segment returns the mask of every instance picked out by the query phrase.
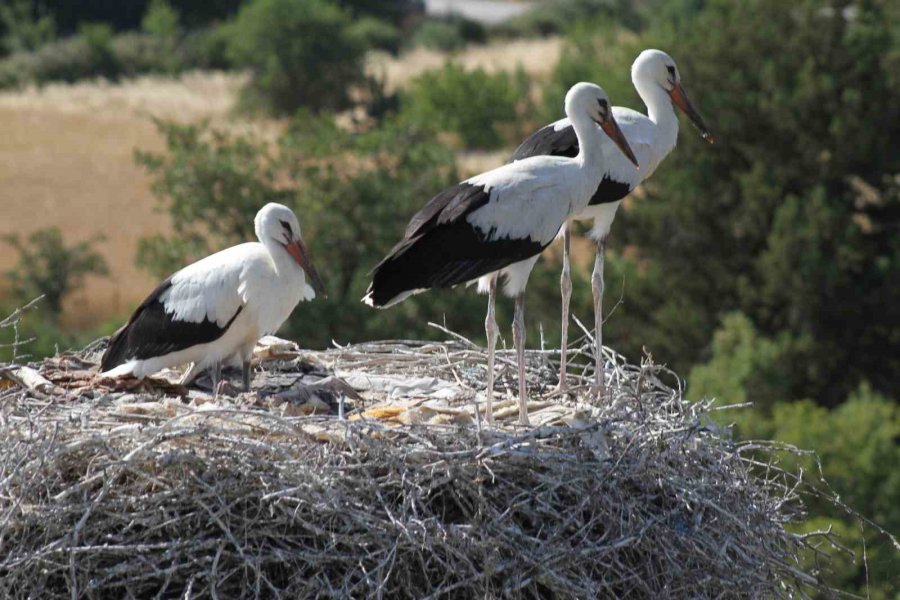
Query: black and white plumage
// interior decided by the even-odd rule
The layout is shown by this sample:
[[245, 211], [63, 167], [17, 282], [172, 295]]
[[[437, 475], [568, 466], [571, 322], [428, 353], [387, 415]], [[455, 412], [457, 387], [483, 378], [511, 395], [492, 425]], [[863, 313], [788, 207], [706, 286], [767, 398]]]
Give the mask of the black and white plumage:
[[[678, 121], [673, 105], [684, 111], [706, 140], [712, 143], [713, 139], [702, 118], [691, 102], [681, 84], [680, 74], [672, 58], [660, 50], [644, 50], [632, 64], [632, 81], [648, 110], [648, 116], [624, 107], [613, 107], [612, 112], [641, 165], [639, 171], [606, 139], [602, 139], [603, 169], [602, 178], [587, 207], [574, 217], [580, 219], [593, 218], [591, 235], [598, 245], [591, 288], [594, 296], [596, 357], [594, 391], [601, 395], [604, 390], [602, 363], [602, 328], [603, 258], [607, 238], [620, 201], [651, 175], [677, 143]], [[574, 156], [579, 150], [577, 137], [569, 119], [565, 118], [542, 128], [533, 134], [516, 149], [511, 160], [515, 161], [541, 155]], [[563, 313], [559, 391], [566, 390], [566, 352], [569, 303], [571, 292], [569, 253], [569, 227], [563, 226], [564, 261], [561, 282]]]
[[492, 420], [493, 356], [497, 332], [494, 314], [497, 279], [505, 277], [505, 293], [516, 299], [516, 314], [513, 329], [519, 363], [520, 422], [527, 423], [526, 396], [524, 372], [524, 291], [531, 270], [543, 249], [552, 242], [567, 219], [584, 209], [601, 178], [601, 146], [596, 124], [619, 146], [621, 152], [634, 158], [610, 111], [608, 97], [598, 85], [579, 82], [566, 95], [565, 108], [580, 142], [580, 151], [573, 157], [541, 156], [519, 161], [475, 176], [436, 195], [411, 220], [402, 239], [376, 267], [364, 302], [376, 307], [387, 307], [426, 289], [479, 281], [479, 290], [489, 294], [486, 324], [489, 351], [486, 417]]
[[138, 307], [126, 325], [113, 335], [101, 362], [102, 375], [113, 377], [131, 375], [141, 378], [163, 369], [189, 363], [193, 364], [181, 381], [186, 384], [205, 368], [213, 367], [215, 381], [223, 362], [238, 361], [244, 368], [244, 389], [248, 392], [250, 358], [256, 342], [265, 335], [274, 333], [288, 317], [300, 300], [312, 300], [316, 291], [306, 282], [309, 276], [314, 287], [324, 293], [324, 288], [300, 234], [300, 226], [294, 213], [286, 206], [270, 202], [258, 212], [255, 219], [255, 229], [259, 242], [246, 243], [223, 250], [181, 269], [161, 283]]

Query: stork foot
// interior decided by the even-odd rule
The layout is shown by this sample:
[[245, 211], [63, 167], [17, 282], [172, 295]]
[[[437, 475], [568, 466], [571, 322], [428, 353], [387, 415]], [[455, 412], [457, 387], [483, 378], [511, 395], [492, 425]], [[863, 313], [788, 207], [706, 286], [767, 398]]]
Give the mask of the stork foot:
[[224, 379], [219, 381], [214, 390], [214, 395], [217, 399], [219, 396], [228, 397], [234, 397], [239, 393], [233, 385], [228, 380]]
[[606, 396], [606, 387], [604, 383], [595, 383], [590, 386], [589, 391], [590, 395], [598, 400], [603, 400]]
[[544, 397], [549, 399], [560, 396], [567, 396], [571, 393], [568, 384], [564, 381], [560, 381], [560, 383], [556, 386], [549, 392]]

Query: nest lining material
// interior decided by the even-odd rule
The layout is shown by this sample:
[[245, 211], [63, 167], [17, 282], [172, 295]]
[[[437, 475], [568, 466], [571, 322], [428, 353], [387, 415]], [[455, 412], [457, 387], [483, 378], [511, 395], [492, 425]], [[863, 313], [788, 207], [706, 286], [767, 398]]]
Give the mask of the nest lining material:
[[[497, 429], [487, 430], [473, 409], [483, 390], [485, 354], [464, 339], [441, 343], [399, 341], [364, 344], [319, 352], [282, 351], [255, 376], [254, 393], [233, 398], [175, 397], [171, 388], [117, 390], [90, 374], [85, 355], [34, 366], [50, 387], [31, 389], [15, 376], [0, 397], [0, 596], [7, 598], [256, 598], [381, 597], [385, 598], [802, 597], [824, 589], [798, 558], [811, 547], [810, 538], [788, 532], [787, 525], [802, 518], [797, 479], [760, 455], [760, 446], [739, 444], [710, 422], [711, 402], [690, 403], [661, 380], [661, 369], [651, 364], [631, 365], [609, 352], [609, 398], [597, 403], [576, 390], [574, 398], [540, 399], [537, 392], [555, 384], [549, 353], [528, 352], [534, 428], [515, 428], [513, 410]], [[360, 396], [336, 390], [350, 418], [288, 410], [297, 382], [261, 401], [267, 381], [302, 372], [350, 380]], [[390, 380], [433, 380], [432, 387], [416, 384], [391, 397]]]

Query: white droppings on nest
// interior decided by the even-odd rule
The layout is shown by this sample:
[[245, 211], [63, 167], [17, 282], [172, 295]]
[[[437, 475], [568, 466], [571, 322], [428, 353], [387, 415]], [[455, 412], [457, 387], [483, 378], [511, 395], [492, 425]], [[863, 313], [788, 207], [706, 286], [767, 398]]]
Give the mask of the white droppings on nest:
[[[373, 597], [801, 597], [824, 589], [799, 556], [812, 550], [813, 538], [792, 534], [786, 527], [802, 517], [802, 482], [776, 465], [777, 448], [737, 443], [709, 421], [711, 402], [691, 403], [662, 381], [663, 370], [651, 364], [630, 365], [608, 352], [609, 397], [600, 403], [582, 394], [591, 372], [572, 376], [574, 398], [544, 398], [556, 381], [550, 353], [529, 352], [527, 365], [535, 426], [522, 428], [498, 409], [498, 428], [487, 429], [474, 410], [484, 386], [484, 352], [458, 336], [449, 342], [389, 341], [308, 352], [292, 347], [264, 350], [253, 394], [231, 397], [175, 398], [175, 388], [117, 390], [97, 381], [92, 389], [69, 366], [85, 362], [51, 360], [35, 368], [66, 393], [53, 397], [17, 384], [0, 392], [0, 519], [4, 524], [0, 556], [0, 597], [216, 597], [226, 598]], [[328, 382], [330, 408], [335, 397], [347, 402], [347, 420], [333, 414], [292, 416], [264, 404], [267, 392], [282, 385], [287, 403], [295, 391]], [[501, 353], [498, 388], [515, 387], [511, 353]], [[449, 385], [460, 394], [442, 398]]]

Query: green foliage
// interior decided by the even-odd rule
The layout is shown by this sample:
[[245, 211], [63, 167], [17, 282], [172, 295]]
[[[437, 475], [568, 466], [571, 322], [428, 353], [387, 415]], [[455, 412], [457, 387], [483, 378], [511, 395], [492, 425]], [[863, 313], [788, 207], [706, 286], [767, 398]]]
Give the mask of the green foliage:
[[169, 155], [137, 151], [135, 160], [153, 176], [152, 190], [172, 219], [174, 235], [170, 237], [155, 236], [141, 240], [137, 260], [139, 265], [149, 268], [154, 274], [164, 276], [187, 262], [201, 258], [211, 250], [254, 238], [252, 217], [266, 202], [280, 202], [290, 204], [293, 192], [279, 188], [276, 180], [277, 168], [264, 145], [248, 136], [233, 137], [202, 124], [180, 124], [157, 121], [157, 125], [166, 140]]
[[454, 24], [438, 20], [429, 20], [424, 22], [416, 31], [413, 38], [413, 45], [420, 46], [446, 52], [456, 51], [464, 47], [466, 43], [458, 29]]
[[457, 134], [466, 147], [494, 148], [520, 137], [521, 131], [516, 127], [519, 113], [527, 110], [529, 85], [524, 72], [490, 74], [480, 68], [469, 71], [454, 63], [448, 63], [440, 70], [427, 72], [415, 79], [404, 99], [404, 114], [418, 123]]
[[108, 268], [103, 258], [93, 249], [93, 244], [101, 238], [66, 246], [57, 227], [34, 231], [25, 241], [17, 234], [6, 234], [1, 238], [19, 254], [18, 266], [6, 273], [9, 288], [17, 302], [24, 303], [39, 296], [44, 296], [43, 305], [55, 322], [60, 316], [64, 299], [72, 292], [80, 288], [88, 275], [108, 275]]
[[180, 16], [177, 10], [166, 0], [151, 0], [141, 24], [143, 30], [147, 33], [158, 38], [174, 40], [178, 35], [180, 31]]
[[690, 391], [693, 396], [717, 397], [730, 404], [752, 402], [755, 407], [768, 411], [775, 402], [790, 399], [792, 395], [789, 383], [798, 365], [786, 359], [791, 355], [790, 338], [784, 334], [778, 341], [761, 336], [750, 319], [741, 313], [730, 313], [723, 318], [721, 328], [715, 332], [712, 343], [712, 356], [710, 361], [693, 369], [689, 375]]
[[52, 81], [72, 82], [79, 79], [99, 76], [99, 72], [83, 39], [74, 37], [44, 45], [39, 50], [32, 52], [20, 52], [0, 61], [0, 84], [4, 87], [15, 87], [30, 83], [40, 84]]
[[586, 21], [603, 22], [633, 30], [641, 29], [645, 20], [639, 3], [629, 0], [545, 0], [524, 14], [494, 28], [496, 33], [508, 37], [529, 37], [565, 34]]
[[383, 50], [396, 55], [399, 51], [402, 43], [401, 33], [398, 27], [388, 22], [372, 17], [363, 17], [353, 21], [351, 28], [354, 36], [362, 40], [363, 45], [367, 48]]
[[438, 19], [428, 19], [422, 22], [413, 35], [413, 45], [429, 48], [446, 52], [450, 52], [462, 49], [467, 43], [484, 43], [487, 39], [487, 33], [484, 27], [477, 22], [457, 16]]
[[26, 0], [12, 0], [0, 4], [0, 54], [32, 51], [53, 40], [56, 36], [56, 27], [54, 19], [43, 4]]
[[640, 101], [630, 80], [630, 64], [641, 50], [640, 43], [631, 38], [614, 44], [610, 42], [620, 36], [619, 30], [611, 25], [591, 21], [576, 23], [573, 30], [567, 38], [552, 78], [543, 90], [542, 122], [556, 120], [564, 116], [563, 99], [570, 86], [581, 81], [598, 82], [608, 94], [614, 105], [639, 106]]
[[83, 23], [79, 28], [79, 37], [85, 44], [92, 69], [95, 74], [110, 79], [115, 79], [120, 75], [121, 67], [112, 49], [113, 31], [107, 23]]
[[232, 26], [228, 52], [235, 64], [250, 69], [252, 78], [244, 92], [244, 106], [260, 106], [275, 114], [291, 114], [302, 106], [314, 111], [346, 108], [350, 102], [348, 92], [351, 86], [364, 81], [363, 59], [365, 48], [362, 38], [352, 29], [349, 14], [328, 0], [254, 0], [243, 6]]

